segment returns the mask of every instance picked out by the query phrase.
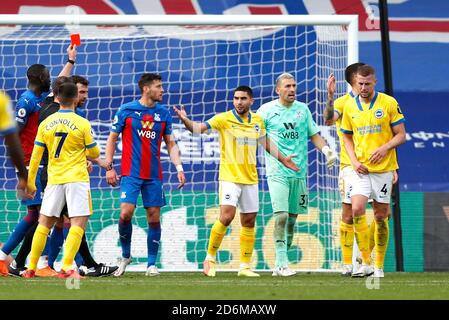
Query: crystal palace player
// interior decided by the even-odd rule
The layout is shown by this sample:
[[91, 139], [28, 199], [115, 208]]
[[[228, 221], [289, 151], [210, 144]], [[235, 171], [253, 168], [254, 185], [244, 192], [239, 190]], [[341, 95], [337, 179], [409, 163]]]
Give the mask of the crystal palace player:
[[[22, 94], [17, 103], [16, 108], [16, 118], [19, 128], [19, 135], [24, 155], [25, 165], [29, 165], [31, 155], [38, 128], [38, 112], [41, 108], [41, 104], [46, 99], [50, 92], [50, 74], [48, 69], [42, 64], [32, 64], [27, 71], [28, 85], [29, 89]], [[37, 193], [33, 199], [22, 200], [22, 204], [27, 205], [27, 214], [15, 228], [0, 252], [0, 274], [8, 275], [8, 268], [5, 262], [6, 256], [13, 251], [16, 246], [20, 243], [29, 229], [34, 225], [38, 218], [40, 206], [42, 202], [42, 192], [40, 180], [40, 169], [36, 178]], [[69, 76], [73, 68], [76, 58], [76, 46], [69, 46], [67, 50], [68, 56], [68, 60], [62, 71], [60, 72], [59, 76]]]
[[[167, 108], [159, 104], [162, 99], [163, 91], [161, 75], [150, 73], [144, 73], [138, 83], [142, 94], [141, 99], [122, 105], [114, 118], [111, 132], [108, 138], [106, 148], [106, 161], [112, 164], [117, 140], [120, 133], [122, 134], [121, 197], [121, 208], [119, 224], [120, 241], [122, 248], [122, 258], [115, 275], [120, 276], [125, 272], [126, 266], [132, 262], [130, 257], [132, 226], [131, 221], [136, 205], [139, 192], [142, 194], [143, 204], [146, 210], [148, 225], [147, 245], [148, 255], [148, 262], [146, 275], [153, 276], [160, 275], [155, 265], [161, 236], [160, 219], [160, 208], [166, 204], [165, 198], [162, 188], [162, 171], [160, 159], [160, 151], [162, 139], [165, 141], [170, 157], [178, 172], [179, 188], [182, 188], [185, 183], [185, 178], [181, 163], [178, 146], [171, 136], [172, 130], [172, 118]], [[106, 175], [108, 183], [114, 187], [117, 183], [119, 178], [113, 167]]]

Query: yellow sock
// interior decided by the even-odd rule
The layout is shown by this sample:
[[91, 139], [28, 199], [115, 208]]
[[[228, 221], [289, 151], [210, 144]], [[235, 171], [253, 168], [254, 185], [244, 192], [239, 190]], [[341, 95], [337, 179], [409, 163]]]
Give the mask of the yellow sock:
[[373, 250], [375, 246], [375, 221], [373, 220], [371, 224], [369, 226], [369, 249], [370, 255]]
[[375, 244], [376, 252], [375, 267], [383, 269], [384, 265], [385, 256], [387, 249], [389, 237], [389, 229], [388, 218], [380, 222], [376, 221], [375, 226]]
[[240, 236], [240, 262], [243, 263], [249, 264], [251, 260], [252, 254], [254, 248], [255, 240], [255, 228], [242, 227], [241, 229]]
[[354, 227], [352, 224], [348, 224], [341, 221], [340, 224], [340, 240], [342, 253], [343, 263], [346, 264], [352, 264], [353, 247], [354, 237]]
[[64, 251], [63, 262], [62, 271], [69, 271], [72, 267], [73, 261], [75, 256], [79, 249], [84, 232], [83, 228], [76, 226], [70, 226], [69, 232], [67, 236]]
[[355, 217], [353, 219], [354, 223], [356, 240], [360, 251], [361, 251], [362, 256], [362, 260], [364, 264], [370, 264], [369, 241], [368, 226], [366, 218], [366, 214], [361, 216]]
[[228, 228], [224, 225], [218, 220], [214, 223], [214, 224], [212, 228], [209, 240], [208, 250], [208, 254], [213, 257], [215, 257], [218, 249], [219, 248], [224, 237], [227, 229]]
[[28, 268], [30, 270], [36, 270], [38, 261], [44, 249], [50, 229], [40, 224], [37, 227], [33, 237], [32, 242], [30, 257], [30, 262]]

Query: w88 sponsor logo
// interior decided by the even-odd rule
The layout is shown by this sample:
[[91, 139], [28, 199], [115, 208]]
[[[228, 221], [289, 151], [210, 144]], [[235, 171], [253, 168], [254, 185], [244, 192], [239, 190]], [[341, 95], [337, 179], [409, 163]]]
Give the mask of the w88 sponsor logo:
[[139, 137], [143, 137], [151, 139], [155, 139], [156, 135], [156, 131], [146, 130], [138, 130], [138, 133]]

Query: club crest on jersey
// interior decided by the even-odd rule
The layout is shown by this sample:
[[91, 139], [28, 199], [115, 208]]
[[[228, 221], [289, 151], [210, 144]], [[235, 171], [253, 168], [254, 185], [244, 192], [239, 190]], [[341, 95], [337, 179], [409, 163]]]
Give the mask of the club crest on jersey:
[[376, 110], [374, 114], [376, 118], [380, 119], [381, 118], [385, 115], [384, 114], [383, 110], [379, 109], [377, 110]]
[[156, 113], [155, 113], [154, 117], [155, 121], [161, 121], [160, 116], [160, 114]]
[[26, 114], [26, 109], [24, 108], [22, 108], [18, 110], [18, 116], [20, 117], [24, 117]]
[[254, 127], [257, 133], [258, 132], [260, 131], [260, 126], [257, 124], [256, 123]]
[[148, 121], [141, 121], [142, 127], [144, 129], [149, 129], [151, 130], [153, 128], [154, 124], [154, 122], [150, 121], [146, 120]]
[[296, 118], [301, 119], [303, 116], [303, 112], [302, 111], [298, 111], [296, 114]]

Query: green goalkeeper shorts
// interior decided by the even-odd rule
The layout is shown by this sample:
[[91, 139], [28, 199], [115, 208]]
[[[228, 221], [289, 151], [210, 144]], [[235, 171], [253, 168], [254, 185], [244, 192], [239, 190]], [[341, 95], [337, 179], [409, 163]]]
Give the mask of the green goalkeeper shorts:
[[278, 176], [272, 176], [267, 179], [273, 211], [274, 212], [287, 212], [291, 214], [306, 214], [308, 206], [308, 192], [305, 178], [282, 177]]

